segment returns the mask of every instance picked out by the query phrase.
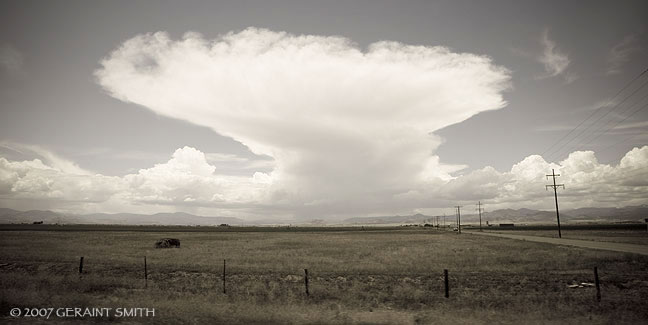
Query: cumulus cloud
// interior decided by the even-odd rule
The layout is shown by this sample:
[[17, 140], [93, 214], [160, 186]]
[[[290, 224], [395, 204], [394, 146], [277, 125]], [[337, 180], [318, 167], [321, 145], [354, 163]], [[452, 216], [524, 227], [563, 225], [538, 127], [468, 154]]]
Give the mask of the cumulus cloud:
[[621, 73], [621, 69], [624, 64], [628, 62], [632, 54], [640, 49], [637, 43], [638, 39], [636, 35], [629, 35], [625, 37], [618, 43], [610, 49], [607, 60], [608, 62], [608, 67], [606, 73], [609, 75]]
[[[544, 186], [552, 181], [544, 176], [554, 170], [561, 175], [558, 181], [565, 184], [566, 189], [561, 191], [561, 206], [568, 208], [591, 206], [619, 206], [645, 204], [648, 191], [648, 146], [630, 150], [617, 165], [600, 164], [592, 151], [579, 151], [571, 153], [565, 160], [551, 164], [536, 154], [527, 157], [503, 173], [489, 166], [460, 176], [447, 179], [436, 178], [431, 182], [411, 188], [404, 192], [376, 191], [377, 197], [384, 198], [389, 194], [389, 199], [374, 202], [375, 206], [370, 210], [354, 202], [356, 198], [329, 200], [325, 198], [303, 204], [288, 199], [282, 186], [277, 187], [274, 175], [258, 172], [245, 176], [224, 175], [208, 162], [207, 155], [191, 147], [178, 148], [169, 160], [121, 177], [114, 177], [88, 173], [78, 174], [56, 168], [40, 159], [15, 161], [0, 157], [0, 205], [5, 206], [22, 201], [31, 204], [32, 208], [45, 206], [77, 212], [137, 212], [150, 213], [179, 210], [205, 214], [241, 217], [251, 219], [279, 217], [328, 217], [356, 215], [360, 213], [407, 213], [451, 206], [457, 204], [473, 204], [477, 199], [487, 203], [491, 209], [504, 208], [519, 208], [552, 209], [551, 193], [546, 191]], [[313, 214], [325, 207], [326, 213]]]
[[206, 155], [197, 149], [189, 147], [179, 148], [174, 152], [171, 159], [165, 163], [158, 164], [151, 168], [138, 170], [138, 173], [126, 175], [124, 179], [129, 189], [126, 193], [120, 193], [125, 200], [134, 202], [160, 204], [183, 205], [210, 205], [217, 206], [222, 203], [253, 203], [260, 200], [263, 194], [258, 192], [272, 182], [265, 173], [257, 172], [251, 177], [226, 176], [221, 174], [216, 174], [216, 167], [208, 163]]
[[134, 211], [155, 213], [168, 208], [186, 210], [195, 207], [208, 207], [213, 208], [224, 207], [235, 209], [242, 204], [251, 207], [261, 201], [272, 183], [272, 177], [262, 172], [256, 172], [245, 177], [220, 174], [213, 165], [209, 164], [205, 154], [191, 147], [184, 147], [176, 150], [168, 161], [121, 177], [95, 174], [79, 168], [67, 168], [74, 164], [59, 157], [55, 161], [48, 157], [57, 156], [44, 149], [38, 151], [38, 158], [30, 160], [16, 161], [0, 157], [0, 202], [5, 204], [10, 201], [22, 200], [35, 204], [31, 208], [53, 204], [60, 208], [68, 208], [72, 211], [130, 212]]
[[104, 202], [116, 193], [124, 189], [122, 182], [119, 178], [100, 175], [82, 174], [77, 174], [46, 164], [40, 159], [36, 159], [24, 161], [12, 161], [0, 156], [0, 198], [14, 200], [27, 200], [32, 202], [53, 200], [65, 204], [64, 202]]
[[546, 162], [540, 155], [531, 155], [515, 165], [507, 172], [499, 172], [489, 167], [478, 170], [450, 181], [447, 186], [452, 190], [451, 197], [457, 200], [487, 200], [492, 209], [514, 207], [521, 207], [541, 209], [547, 208], [547, 192], [543, 185], [551, 183], [552, 179], [545, 176], [553, 169], [561, 175], [556, 181], [565, 185], [565, 190], [561, 192], [561, 205], [567, 208], [638, 205], [645, 204], [648, 196], [648, 183], [645, 179], [648, 172], [648, 146], [634, 148], [627, 153], [616, 166], [599, 163], [593, 151], [574, 151], [564, 160], [557, 163]]
[[4, 140], [0, 142], [0, 149], [16, 152], [24, 156], [36, 156], [44, 160], [47, 165], [51, 166], [51, 168], [69, 174], [76, 174], [80, 175], [91, 174], [91, 172], [82, 168], [77, 164], [58, 155], [46, 149], [36, 145], [31, 145], [19, 143]]
[[556, 76], [563, 75], [567, 83], [571, 83], [578, 78], [574, 75], [566, 73], [566, 70], [570, 64], [570, 60], [567, 54], [560, 51], [557, 47], [556, 42], [549, 38], [549, 30], [545, 29], [542, 34], [541, 39], [541, 43], [543, 47], [543, 51], [537, 58], [538, 61], [544, 65], [546, 75], [541, 76], [541, 78], [555, 77]]
[[[432, 132], [487, 110], [499, 109], [505, 105], [502, 95], [509, 85], [509, 72], [486, 57], [452, 51], [443, 47], [414, 46], [391, 42], [378, 42], [362, 51], [346, 38], [291, 34], [251, 28], [238, 33], [230, 33], [211, 41], [193, 32], [176, 41], [164, 33], [140, 35], [125, 42], [101, 62], [102, 67], [95, 72], [99, 84], [112, 96], [145, 107], [157, 113], [207, 127], [247, 145], [251, 151], [268, 159], [256, 160], [218, 153], [204, 153], [190, 146], [177, 149], [168, 160], [119, 178], [92, 173], [39, 147], [4, 144], [38, 157], [19, 161], [0, 157], [0, 203], [57, 201], [72, 211], [133, 212], [154, 212], [174, 210], [249, 218], [270, 217], [323, 218], [340, 216], [400, 213], [452, 206], [456, 203], [486, 200], [492, 208], [505, 207], [547, 208], [546, 175], [553, 168], [562, 175], [560, 181], [568, 186], [563, 195], [565, 207], [644, 204], [648, 187], [635, 176], [648, 168], [648, 146], [631, 150], [616, 167], [598, 163], [593, 152], [575, 152], [562, 162], [550, 163], [533, 154], [502, 173], [491, 166], [455, 177], [455, 173], [467, 166], [443, 164], [434, 152], [442, 140]], [[238, 165], [238, 175], [226, 170]]]
[[115, 98], [141, 105], [159, 114], [209, 127], [244, 144], [257, 154], [271, 156], [275, 164], [271, 176], [274, 181], [273, 197], [276, 201], [303, 207], [322, 207], [321, 212], [338, 202], [371, 208], [373, 203], [388, 200], [391, 196], [423, 185], [435, 178], [447, 178], [448, 166], [442, 166], [433, 153], [442, 140], [431, 132], [462, 121], [480, 112], [505, 107], [502, 94], [509, 86], [510, 77], [507, 69], [493, 64], [490, 58], [468, 53], [456, 53], [444, 47], [416, 46], [390, 42], [377, 42], [362, 51], [347, 38], [309, 35], [297, 35], [254, 28], [249, 28], [240, 32], [227, 34], [213, 40], [207, 40], [195, 33], [186, 33], [182, 39], [173, 40], [164, 32], [136, 36], [126, 41], [101, 62], [102, 67], [95, 72], [99, 84]]

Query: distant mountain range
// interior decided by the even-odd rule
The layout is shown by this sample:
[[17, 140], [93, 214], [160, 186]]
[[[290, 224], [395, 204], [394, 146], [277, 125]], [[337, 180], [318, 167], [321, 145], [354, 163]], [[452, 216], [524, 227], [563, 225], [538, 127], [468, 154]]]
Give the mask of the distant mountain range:
[[[416, 215], [404, 216], [393, 216], [371, 217], [357, 217], [345, 219], [342, 223], [349, 224], [358, 224], [360, 225], [365, 224], [369, 225], [388, 224], [417, 224], [429, 222], [432, 223], [432, 219], [436, 217], [419, 214], [414, 214]], [[450, 218], [446, 218], [449, 223]]]
[[[648, 205], [643, 205], [639, 206], [632, 206], [620, 208], [583, 208], [560, 211], [561, 222], [569, 222], [573, 223], [588, 222], [623, 222], [627, 221], [642, 222], [648, 217]], [[508, 223], [543, 224], [556, 222], [556, 211], [545, 211], [522, 208], [520, 209], [503, 209], [482, 213], [482, 221], [485, 225], [487, 220], [490, 224]], [[344, 220], [344, 223], [351, 224], [414, 224], [429, 223], [436, 224], [436, 216], [430, 216], [419, 214], [407, 216], [392, 216], [351, 218]], [[479, 222], [479, 214], [461, 214], [461, 220], [462, 224], [474, 224]], [[446, 224], [451, 224], [455, 222], [455, 215], [449, 215], [445, 217]], [[439, 223], [443, 223], [443, 216], [440, 216]]]
[[[182, 212], [170, 213], [159, 213], [150, 215], [125, 213], [109, 214], [102, 213], [88, 214], [71, 214], [59, 213], [47, 210], [39, 210], [21, 211], [5, 208], [0, 208], [0, 223], [27, 223], [42, 222], [48, 224], [106, 224], [129, 225], [190, 225], [213, 226], [223, 224], [236, 225], [273, 224], [272, 220], [247, 221], [231, 217], [220, 217], [198, 216]], [[643, 222], [648, 216], [648, 205], [617, 208], [583, 208], [561, 211], [561, 222], [570, 223], [595, 222]], [[482, 213], [482, 223], [487, 221], [491, 224], [507, 223], [524, 224], [545, 224], [555, 222], [556, 215], [554, 211], [543, 211], [521, 208], [523, 209], [503, 209]], [[323, 226], [332, 224], [339, 225], [388, 225], [436, 223], [436, 216], [431, 216], [420, 214], [405, 216], [355, 217], [329, 223], [321, 219], [299, 222], [293, 220], [292, 225], [300, 225]], [[462, 224], [475, 224], [479, 222], [479, 216], [475, 214], [462, 214], [461, 218]], [[445, 218], [446, 225], [454, 223], [455, 215], [450, 215]], [[439, 223], [443, 222], [444, 217], [440, 216]]]

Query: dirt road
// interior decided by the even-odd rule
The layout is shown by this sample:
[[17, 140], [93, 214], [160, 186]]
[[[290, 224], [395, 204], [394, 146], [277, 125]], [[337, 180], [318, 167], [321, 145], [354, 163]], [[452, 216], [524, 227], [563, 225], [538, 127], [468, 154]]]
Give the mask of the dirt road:
[[466, 233], [480, 235], [484, 235], [505, 238], [530, 241], [535, 242], [547, 243], [596, 249], [615, 251], [619, 252], [640, 254], [644, 255], [648, 255], [648, 245], [642, 245], [621, 243], [603, 242], [584, 240], [567, 239], [533, 236], [497, 233], [487, 232], [471, 231]]

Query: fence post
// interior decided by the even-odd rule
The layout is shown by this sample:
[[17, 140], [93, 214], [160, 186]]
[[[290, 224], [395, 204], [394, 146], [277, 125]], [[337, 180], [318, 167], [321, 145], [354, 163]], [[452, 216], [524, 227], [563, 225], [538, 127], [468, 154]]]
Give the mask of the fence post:
[[596, 295], [597, 301], [601, 301], [600, 283], [599, 280], [597, 267], [594, 267], [594, 271], [596, 290]]
[[305, 275], [304, 282], [305, 280], [305, 290], [306, 296], [309, 296], [309, 285], [308, 274], [308, 270], [306, 269], [304, 269]]
[[148, 283], [148, 279], [147, 264], [147, 260], [145, 255], [144, 257], [144, 270], [145, 284], [145, 288], [147, 288]]
[[224, 259], [223, 262], [223, 272], [222, 281], [223, 293], [226, 294], [226, 259]]
[[445, 292], [445, 298], [449, 298], [449, 287], [448, 270], [446, 269], [444, 269], [444, 274]]
[[79, 270], [79, 274], [82, 274], [83, 272], [83, 264], [84, 258], [82, 255], [80, 258]]

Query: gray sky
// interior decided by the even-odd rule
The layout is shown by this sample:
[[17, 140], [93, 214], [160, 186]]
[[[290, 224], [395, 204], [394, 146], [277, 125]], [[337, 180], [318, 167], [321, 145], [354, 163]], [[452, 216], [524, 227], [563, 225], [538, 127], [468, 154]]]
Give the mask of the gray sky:
[[[15, 208], [48, 208], [69, 211], [183, 211], [254, 218], [273, 216], [291, 218], [330, 217], [418, 212], [436, 212], [453, 203], [482, 199], [497, 207], [552, 208], [544, 196], [543, 181], [535, 185], [543, 192], [517, 196], [524, 186], [511, 167], [541, 153], [544, 161], [532, 166], [565, 168], [586, 178], [563, 179], [577, 185], [567, 206], [647, 204], [646, 186], [621, 184], [644, 170], [648, 148], [633, 154], [626, 167], [617, 164], [631, 149], [646, 146], [648, 125], [647, 88], [635, 88], [648, 79], [644, 76], [615, 99], [614, 94], [648, 67], [648, 5], [645, 1], [533, 2], [511, 1], [239, 1], [225, 2], [99, 1], [3, 1], [0, 5], [0, 156], [6, 160], [0, 191], [0, 205]], [[214, 45], [231, 32], [231, 44], [268, 41], [281, 32], [288, 33], [282, 44], [269, 47], [282, 55], [272, 58], [255, 56], [230, 75], [223, 72], [243, 60], [235, 56], [214, 56], [202, 66], [186, 57], [207, 55], [208, 49], [186, 45], [185, 38]], [[370, 44], [382, 41], [399, 42], [398, 46], [385, 49], [390, 61], [364, 59], [359, 65], [355, 82], [346, 88], [330, 86], [344, 74], [335, 75], [335, 69], [355, 61], [357, 53], [371, 53]], [[435, 162], [427, 164], [416, 135], [403, 136], [403, 126], [419, 127], [433, 133], [426, 150]], [[164, 72], [152, 75], [119, 69], [149, 55]], [[407, 45], [449, 48], [450, 53], [420, 52], [405, 65], [398, 62]], [[293, 54], [288, 46], [297, 44], [323, 50], [303, 61], [282, 59]], [[605, 175], [624, 178], [614, 189], [586, 190], [587, 184]], [[177, 52], [142, 48], [159, 40], [150, 34], [164, 31]], [[232, 88], [220, 95], [205, 95], [201, 85], [222, 82]], [[345, 38], [344, 54], [327, 48], [330, 35]], [[331, 64], [331, 76], [308, 77], [317, 64]], [[234, 96], [240, 76], [247, 78], [243, 95], [254, 97], [254, 103]], [[58, 174], [34, 172], [46, 168], [18, 164], [38, 159]], [[275, 85], [294, 81], [291, 77], [305, 78], [308, 89]], [[598, 163], [586, 154], [561, 163], [572, 151], [593, 150]], [[393, 87], [376, 95], [375, 83], [386, 78], [393, 81]], [[101, 189], [85, 198], [75, 197], [84, 186]], [[198, 177], [169, 183], [178, 171]], [[266, 76], [263, 71], [287, 63], [286, 68]], [[594, 116], [562, 141], [555, 144], [594, 112]], [[409, 98], [429, 106], [428, 110], [407, 104]], [[246, 104], [235, 114], [217, 110]], [[298, 36], [311, 34], [320, 38], [303, 43]], [[420, 89], [416, 80], [429, 81], [430, 91]], [[411, 120], [393, 112], [411, 109]], [[205, 167], [205, 174], [177, 166]], [[504, 195], [501, 190], [512, 183], [519, 187]], [[123, 51], [128, 40], [137, 47], [131, 52]], [[447, 70], [440, 72], [432, 62], [442, 62]], [[354, 132], [342, 125], [347, 122], [357, 124]], [[261, 32], [244, 33], [248, 27], [261, 28]], [[340, 133], [322, 121], [340, 125]], [[360, 105], [374, 110], [352, 111]], [[599, 124], [583, 130], [600, 116]], [[309, 104], [308, 109], [298, 110], [298, 104]], [[451, 53], [466, 53], [454, 60]], [[194, 31], [203, 36], [183, 36]], [[449, 79], [436, 85], [437, 78]]]

